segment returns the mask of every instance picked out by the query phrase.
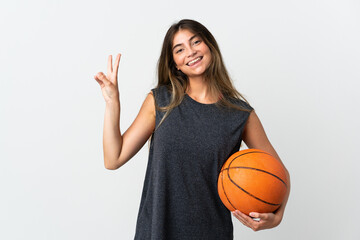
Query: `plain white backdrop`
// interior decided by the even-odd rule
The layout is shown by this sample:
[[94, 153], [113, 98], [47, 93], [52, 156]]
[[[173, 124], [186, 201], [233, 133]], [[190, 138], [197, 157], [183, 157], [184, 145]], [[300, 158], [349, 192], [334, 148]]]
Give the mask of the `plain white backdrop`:
[[134, 119], [146, 95], [156, 84], [156, 66], [164, 35], [172, 23], [184, 18], [195, 19], [202, 23], [213, 33], [219, 44], [227, 67], [238, 90], [245, 95], [257, 112], [272, 143], [290, 172], [292, 183], [292, 190], [283, 221], [279, 227], [255, 233], [233, 218], [235, 239], [360, 239], [358, 224], [360, 195], [358, 170], [360, 166], [358, 154], [360, 113], [358, 96], [360, 75], [360, 2], [356, 0], [304, 0], [204, 1], [168, 1], [164, 0], [144, 1], [54, 1], [7, 1], [0, 2], [0, 230], [0, 239], [95, 239], [133, 239], [148, 155], [147, 145], [129, 162], [116, 171], [106, 170], [103, 165], [102, 132], [105, 104], [98, 84], [92, 77], [99, 71], [106, 71], [108, 55], [122, 53], [119, 71], [119, 83], [121, 103], [121, 128], [124, 132]]

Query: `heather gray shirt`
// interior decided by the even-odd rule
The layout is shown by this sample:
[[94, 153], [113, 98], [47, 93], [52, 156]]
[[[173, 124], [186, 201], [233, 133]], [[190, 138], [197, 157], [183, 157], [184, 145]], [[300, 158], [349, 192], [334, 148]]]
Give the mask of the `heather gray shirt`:
[[[215, 104], [202, 104], [185, 95], [182, 103], [171, 112], [156, 131], [154, 132], [150, 146], [148, 163], [137, 221], [135, 239], [140, 240], [193, 240], [222, 240], [233, 239], [233, 228], [230, 211], [224, 206], [219, 197], [217, 190], [217, 179], [222, 166], [231, 154], [239, 150], [244, 126], [249, 116], [249, 112], [230, 109], [220, 108]], [[169, 104], [171, 98], [171, 94], [164, 85], [152, 90], [156, 103], [160, 106], [165, 106]], [[162, 119], [164, 112], [156, 110], [156, 127]], [[237, 99], [236, 104], [251, 109], [253, 109], [244, 102]]]

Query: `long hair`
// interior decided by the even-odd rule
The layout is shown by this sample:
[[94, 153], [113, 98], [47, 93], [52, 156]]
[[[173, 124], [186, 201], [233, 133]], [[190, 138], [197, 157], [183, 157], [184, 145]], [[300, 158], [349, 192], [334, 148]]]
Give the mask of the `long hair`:
[[163, 107], [155, 106], [160, 110], [166, 112], [159, 125], [166, 117], [170, 113], [172, 109], [179, 105], [183, 99], [188, 85], [188, 77], [182, 72], [177, 70], [173, 57], [173, 40], [176, 33], [181, 30], [187, 30], [199, 36], [209, 48], [211, 53], [211, 62], [204, 74], [209, 89], [212, 96], [220, 96], [219, 101], [215, 104], [245, 111], [251, 111], [234, 104], [232, 100], [240, 99], [247, 102], [245, 98], [235, 89], [223, 62], [219, 47], [215, 39], [208, 29], [200, 23], [196, 21], [187, 19], [184, 19], [174, 24], [168, 29], [164, 39], [160, 56], [158, 63], [158, 86], [166, 86], [172, 93], [172, 98], [169, 104]]

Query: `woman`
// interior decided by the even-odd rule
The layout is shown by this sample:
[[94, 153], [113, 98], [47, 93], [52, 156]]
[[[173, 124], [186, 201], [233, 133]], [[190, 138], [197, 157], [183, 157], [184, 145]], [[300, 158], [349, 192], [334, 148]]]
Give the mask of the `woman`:
[[[222, 203], [217, 192], [217, 178], [222, 165], [230, 155], [239, 150], [242, 139], [249, 148], [257, 148], [268, 152], [281, 161], [268, 139], [259, 119], [251, 107], [233, 86], [223, 63], [219, 48], [212, 34], [201, 24], [192, 20], [182, 20], [170, 27], [165, 37], [158, 65], [158, 86], [148, 94], [135, 120], [126, 132], [121, 134], [119, 125], [120, 117], [120, 106], [117, 82], [117, 75], [120, 58], [118, 53], [113, 70], [111, 55], [108, 60], [108, 72], [107, 76], [100, 72], [94, 78], [100, 84], [106, 103], [103, 142], [105, 167], [110, 170], [119, 168], [135, 155], [151, 136], [149, 158], [136, 229], [135, 239], [233, 239], [233, 227], [230, 213]], [[286, 199], [280, 208], [274, 213], [252, 213], [248, 216], [236, 210], [232, 213], [238, 220], [255, 231], [275, 227], [281, 222], [289, 193], [288, 189]], [[257, 217], [260, 221], [253, 221]]]

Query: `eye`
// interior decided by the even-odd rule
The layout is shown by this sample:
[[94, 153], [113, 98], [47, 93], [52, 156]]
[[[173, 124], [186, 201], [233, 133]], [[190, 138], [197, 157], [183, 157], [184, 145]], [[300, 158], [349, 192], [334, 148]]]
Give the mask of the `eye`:
[[177, 52], [174, 53], [178, 54], [176, 53], [180, 53], [184, 50], [181, 48], [175, 51]]
[[197, 44], [201, 43], [201, 40], [195, 40], [193, 43], [193, 45], [197, 45]]

